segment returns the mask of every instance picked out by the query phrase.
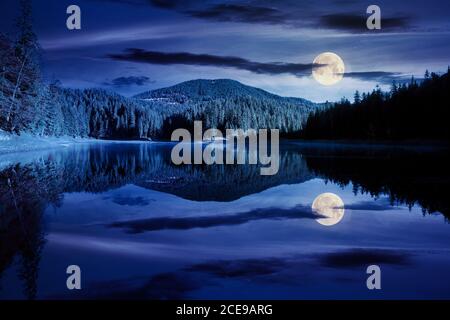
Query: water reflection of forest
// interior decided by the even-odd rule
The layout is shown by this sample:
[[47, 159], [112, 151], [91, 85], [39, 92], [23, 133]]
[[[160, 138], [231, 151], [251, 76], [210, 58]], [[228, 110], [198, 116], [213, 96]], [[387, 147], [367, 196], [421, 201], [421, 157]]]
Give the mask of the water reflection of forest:
[[274, 176], [260, 176], [259, 167], [251, 165], [226, 166], [174, 166], [170, 160], [170, 147], [147, 144], [87, 146], [49, 152], [28, 163], [11, 165], [0, 170], [0, 285], [3, 272], [16, 260], [19, 264], [18, 273], [24, 284], [24, 294], [31, 299], [36, 296], [37, 289], [36, 285], [41, 251], [45, 242], [45, 237], [41, 218], [47, 205], [59, 206], [62, 202], [64, 193], [77, 192], [99, 193], [131, 183], [146, 188], [173, 194], [186, 199], [201, 201], [231, 201], [278, 185], [301, 183], [317, 176], [343, 186], [352, 183], [355, 192], [369, 192], [373, 197], [388, 194], [392, 201], [410, 205], [419, 204], [426, 213], [438, 212], [450, 217], [448, 190], [450, 174], [447, 165], [449, 158], [446, 152], [414, 149], [405, 150], [380, 148], [347, 148], [337, 147], [285, 145], [280, 152], [280, 172]]
[[441, 212], [446, 218], [450, 218], [450, 210], [448, 192], [450, 184], [450, 172], [448, 165], [450, 158], [447, 149], [399, 147], [347, 148], [343, 147], [327, 148], [302, 148], [302, 154], [305, 159], [308, 170], [319, 177], [340, 185], [345, 186], [351, 183], [355, 193], [367, 193], [374, 197], [388, 195], [393, 203], [405, 204], [411, 207], [416, 204], [420, 205], [425, 213]]

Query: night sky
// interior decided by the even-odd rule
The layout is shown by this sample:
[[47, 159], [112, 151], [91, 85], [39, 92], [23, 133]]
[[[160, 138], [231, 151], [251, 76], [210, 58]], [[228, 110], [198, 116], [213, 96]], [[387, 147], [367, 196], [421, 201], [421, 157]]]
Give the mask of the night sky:
[[[303, 97], [317, 102], [338, 100], [344, 96], [351, 98], [355, 90], [370, 91], [378, 84], [387, 89], [394, 78], [401, 81], [414, 75], [420, 79], [426, 69], [433, 71], [446, 71], [450, 61], [450, 0], [436, 0], [388, 1], [318, 0], [314, 1], [284, 0], [273, 1], [259, 0], [215, 1], [166, 0], [35, 0], [34, 5], [34, 23], [43, 51], [44, 76], [49, 81], [59, 79], [64, 86], [76, 88], [101, 87], [116, 91], [127, 96], [151, 89], [172, 85], [187, 80], [229, 78], [285, 96]], [[328, 87], [319, 84], [311, 77], [311, 65], [316, 55], [328, 51], [334, 52], [343, 58], [346, 66], [346, 76], [338, 85]], [[1, 31], [14, 36], [14, 20], [18, 13], [18, 0], [2, 0], [0, 7], [2, 18], [0, 23]], [[82, 12], [82, 30], [70, 31], [66, 29], [66, 8], [72, 4], [80, 5]], [[372, 4], [380, 5], [382, 16], [382, 31], [371, 31], [366, 28], [366, 8]]]

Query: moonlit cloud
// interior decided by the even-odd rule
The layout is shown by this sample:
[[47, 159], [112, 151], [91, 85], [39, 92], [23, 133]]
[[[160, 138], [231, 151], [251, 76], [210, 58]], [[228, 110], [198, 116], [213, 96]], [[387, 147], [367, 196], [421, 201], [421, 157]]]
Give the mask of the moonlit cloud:
[[[367, 16], [362, 13], [358, 14], [352, 13], [337, 13], [331, 14], [324, 15], [320, 17], [320, 24], [325, 27], [332, 29], [353, 31], [354, 32], [361, 32], [368, 33], [366, 22]], [[395, 30], [393, 31], [406, 30], [410, 26], [409, 22], [411, 18], [404, 16], [397, 16], [393, 17], [383, 17], [382, 22], [382, 27], [384, 31], [388, 30], [390, 31]]]
[[110, 82], [106, 81], [104, 85], [115, 86], [119, 86], [117, 87], [124, 86], [132, 86], [130, 85], [142, 86], [146, 84], [151, 83], [152, 81], [149, 77], [145, 76], [130, 76], [126, 77], [119, 77], [112, 80]]
[[275, 62], [268, 63], [266, 62], [257, 62], [248, 60], [244, 58], [233, 56], [221, 56], [206, 54], [194, 54], [186, 52], [179, 52], [171, 53], [152, 51], [148, 51], [136, 48], [130, 48], [123, 53], [115, 54], [109, 54], [106, 56], [114, 60], [166, 65], [179, 64], [233, 68], [244, 70], [260, 74], [268, 74], [272, 75], [288, 73], [299, 76], [309, 74], [313, 68], [321, 66], [310, 63], [301, 64], [299, 63]]

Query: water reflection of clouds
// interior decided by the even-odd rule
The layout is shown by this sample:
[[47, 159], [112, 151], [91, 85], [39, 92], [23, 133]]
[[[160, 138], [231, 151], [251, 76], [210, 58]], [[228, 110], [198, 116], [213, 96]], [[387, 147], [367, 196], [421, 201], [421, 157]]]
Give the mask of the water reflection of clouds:
[[[200, 216], [180, 217], [162, 217], [142, 219], [135, 219], [127, 221], [123, 220], [109, 224], [108, 227], [125, 229], [129, 233], [140, 233], [149, 231], [168, 230], [187, 230], [197, 228], [207, 228], [225, 226], [238, 225], [260, 220], [276, 220], [299, 219], [320, 219], [320, 214], [312, 212], [310, 207], [306, 205], [297, 205], [291, 208], [273, 207], [254, 209], [249, 211], [232, 214], [215, 214], [213, 209], [206, 213], [209, 215]], [[370, 200], [366, 200], [358, 201], [345, 206], [347, 209], [363, 211], [386, 211], [394, 208], [388, 198], [381, 198], [376, 201]]]
[[[105, 282], [93, 281], [83, 292], [77, 293], [77, 298], [98, 299], [183, 299], [195, 297], [196, 291], [213, 290], [211, 291], [224, 290], [231, 285], [244, 281], [262, 289], [269, 290], [283, 286], [287, 292], [303, 285], [327, 281], [319, 277], [324, 274], [338, 281], [349, 283], [359, 284], [359, 272], [348, 273], [349, 268], [361, 269], [361, 274], [368, 265], [375, 263], [385, 266], [399, 266], [412, 265], [415, 252], [362, 248], [360, 249], [350, 249], [310, 254], [301, 254], [276, 257], [265, 257], [248, 259], [226, 260], [209, 260], [205, 262], [190, 265], [174, 271], [158, 273], [151, 275], [109, 281]], [[63, 298], [68, 296], [64, 295], [55, 298]], [[227, 294], [232, 294], [232, 290]]]
[[358, 211], [384, 211], [391, 210], [395, 208], [398, 209], [399, 207], [391, 202], [388, 198], [379, 198], [381, 199], [373, 200], [369, 200], [356, 202], [345, 207], [347, 209]]
[[333, 268], [340, 268], [363, 267], [372, 264], [381, 264], [398, 265], [402, 266], [411, 264], [411, 260], [412, 254], [407, 251], [399, 250], [367, 249], [353, 249], [342, 252], [332, 252], [319, 256], [318, 260], [322, 266]]
[[171, 258], [175, 257], [181, 259], [190, 257], [189, 252], [204, 252], [203, 247], [192, 247], [188, 250], [175, 245], [160, 243], [152, 243], [137, 241], [133, 241], [125, 239], [120, 239], [98, 233], [95, 236], [91, 234], [86, 235], [55, 232], [46, 236], [49, 243], [58, 247], [63, 247], [69, 250], [76, 249], [86, 251], [92, 251], [98, 254], [112, 254], [119, 257], [123, 256], [144, 258]]
[[91, 299], [126, 300], [138, 300], [142, 299], [161, 300], [175, 300], [185, 298], [188, 293], [192, 291], [200, 288], [205, 285], [205, 279], [200, 280], [193, 277], [189, 277], [184, 274], [179, 274], [172, 272], [166, 272], [147, 277], [137, 277], [126, 279], [113, 280], [105, 282], [95, 282], [83, 290], [69, 294], [65, 294], [47, 297], [50, 299]]
[[[117, 194], [112, 197], [112, 202], [119, 205], [126, 206], [147, 206], [151, 204], [149, 203], [156, 201], [155, 199], [149, 199], [145, 197], [139, 196], [135, 197], [124, 194]], [[104, 200], [109, 200], [110, 198], [105, 196]]]
[[201, 216], [178, 218], [165, 217], [126, 221], [115, 222], [109, 225], [109, 227], [126, 229], [130, 233], [141, 233], [146, 231], [171, 230], [185, 230], [197, 228], [205, 228], [225, 226], [237, 225], [259, 220], [273, 220], [296, 219], [315, 219], [318, 217], [312, 213], [310, 207], [300, 206], [289, 209], [273, 208], [258, 209], [246, 212], [230, 215], [219, 215]]
[[[131, 216], [134, 220], [158, 217], [196, 217], [201, 212], [212, 214], [219, 212], [224, 215], [233, 215], [237, 213], [254, 211], [260, 209], [277, 208], [281, 210], [289, 210], [301, 206], [310, 206], [313, 199], [325, 189], [341, 195], [346, 205], [361, 200], [369, 201], [370, 196], [359, 195], [357, 198], [347, 192], [343, 193], [341, 188], [335, 185], [325, 185], [322, 179], [313, 179], [304, 183], [276, 186], [261, 192], [245, 196], [235, 200], [226, 202], [214, 201], [192, 201], [170, 194], [148, 189], [133, 185], [128, 185], [101, 194], [69, 193], [64, 195], [64, 201], [58, 209], [61, 214], [52, 217], [52, 221], [56, 222], [63, 218], [65, 223], [70, 222], [72, 216], [77, 223], [90, 223], [100, 221], [106, 223], [118, 220], [122, 221]], [[94, 203], [97, 210], [91, 210]]]

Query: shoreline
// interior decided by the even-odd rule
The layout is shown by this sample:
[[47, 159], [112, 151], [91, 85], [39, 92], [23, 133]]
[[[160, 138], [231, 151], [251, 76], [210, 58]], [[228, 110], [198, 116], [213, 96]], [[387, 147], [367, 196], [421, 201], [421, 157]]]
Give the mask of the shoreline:
[[0, 156], [12, 154], [39, 151], [43, 151], [52, 149], [69, 147], [74, 145], [108, 143], [134, 143], [138, 144], [143, 143], [152, 143], [155, 141], [133, 140], [109, 140], [90, 138], [70, 137], [66, 136], [56, 137], [34, 136], [29, 134], [15, 135], [6, 133], [0, 130]]
[[[60, 137], [54, 137], [36, 136], [28, 134], [24, 134], [20, 135], [10, 134], [0, 130], [0, 156], [21, 153], [50, 150], [50, 149], [69, 147], [74, 145], [107, 143], [126, 144], [159, 143], [176, 143], [176, 141], [160, 140], [124, 140], [85, 138], [64, 136]], [[281, 138], [279, 143], [290, 143], [313, 146], [323, 146], [327, 145], [331, 146], [378, 147], [404, 147], [421, 148], [425, 147], [434, 148], [450, 148], [449, 143], [445, 141], [429, 140], [405, 140], [401, 141], [383, 140], [316, 140], [312, 140], [285, 138]]]
[[280, 139], [280, 141], [296, 143], [307, 145], [325, 145], [348, 146], [355, 146], [378, 147], [415, 147], [419, 148], [428, 147], [432, 148], [436, 147], [445, 148], [450, 148], [449, 142], [441, 140], [401, 140], [397, 141], [393, 140], [317, 140], [295, 139]]

